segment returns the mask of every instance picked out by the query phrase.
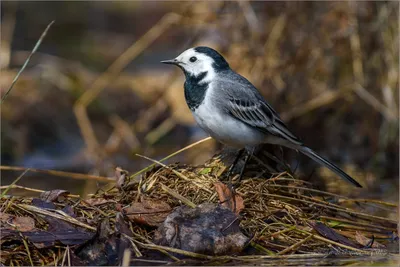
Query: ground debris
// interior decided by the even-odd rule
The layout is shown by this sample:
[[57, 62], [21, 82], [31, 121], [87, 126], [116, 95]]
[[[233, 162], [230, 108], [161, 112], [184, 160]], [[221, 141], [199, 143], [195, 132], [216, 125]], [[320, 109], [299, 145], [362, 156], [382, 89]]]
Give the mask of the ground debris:
[[5, 213], [0, 212], [0, 218], [2, 226], [2, 230], [5, 229], [14, 229], [17, 231], [23, 232], [27, 232], [31, 231], [36, 228], [35, 227], [35, 222], [33, 218], [24, 216], [15, 216]]
[[[375, 202], [366, 200], [362, 202], [348, 201], [343, 205], [341, 201], [329, 202], [330, 197], [340, 200], [350, 198], [316, 189], [308, 182], [296, 179], [287, 173], [280, 173], [270, 179], [248, 177], [248, 173], [233, 191], [219, 181], [219, 176], [226, 168], [218, 156], [200, 166], [191, 166], [174, 164], [162, 167], [149, 168], [140, 176], [130, 177], [130, 173], [124, 173], [125, 179], [119, 186], [109, 185], [107, 190], [100, 190], [86, 199], [81, 199], [65, 194], [64, 198], [43, 199], [5, 196], [0, 199], [1, 212], [1, 263], [5, 265], [31, 265], [30, 260], [23, 256], [29, 251], [34, 265], [53, 265], [69, 258], [71, 264], [86, 265], [115, 265], [122, 264], [124, 256], [130, 254], [132, 264], [186, 264], [195, 260], [212, 264], [225, 264], [234, 262], [247, 263], [259, 259], [288, 259], [318, 255], [320, 257], [333, 254], [342, 256], [390, 253], [398, 242], [397, 222], [391, 219], [368, 213], [371, 203], [380, 209]], [[6, 223], [16, 217], [27, 218], [34, 223], [34, 229], [24, 232]], [[383, 204], [384, 208], [392, 207], [394, 212], [398, 206]], [[19, 252], [18, 261], [13, 260]]]
[[378, 248], [384, 249], [387, 247], [377, 241], [374, 240], [374, 236], [372, 239], [368, 238], [361, 233], [357, 231], [355, 237], [357, 242], [363, 246], [365, 247]]
[[40, 194], [40, 199], [50, 202], [58, 202], [64, 200], [64, 198], [70, 193], [68, 192], [69, 191], [56, 189], [57, 190], [46, 191]]
[[125, 214], [129, 219], [137, 223], [152, 226], [157, 226], [164, 221], [167, 216], [171, 211], [171, 207], [168, 203], [154, 199], [146, 198], [147, 197], [142, 197], [140, 202], [135, 202], [125, 209], [124, 208]]
[[356, 248], [362, 248], [359, 245], [351, 241], [331, 228], [322, 223], [318, 222], [310, 222], [310, 223], [315, 231], [316, 230], [320, 235], [325, 237], [333, 241], [338, 242], [342, 244]]
[[118, 244], [117, 245], [118, 240], [115, 234], [112, 233], [110, 222], [107, 220], [103, 220], [99, 225], [98, 229], [96, 233], [88, 242], [76, 249], [75, 253], [86, 265], [91, 266], [112, 265], [116, 265], [118, 262], [118, 254], [117, 250]]
[[236, 214], [238, 215], [243, 209], [244, 207], [244, 203], [243, 198], [239, 195], [234, 193], [234, 191], [228, 187], [228, 186], [221, 182], [219, 182], [214, 184], [220, 201], [222, 205], [228, 208]]
[[209, 203], [204, 203], [193, 209], [185, 206], [178, 207], [167, 217], [162, 225], [156, 231], [154, 240], [157, 244], [181, 249], [184, 250], [209, 255], [213, 255], [236, 254], [241, 252], [249, 239], [240, 231], [239, 222], [239, 218], [229, 209], [217, 204]]
[[[42, 218], [46, 224], [46, 229], [37, 229], [35, 226], [35, 221], [38, 221], [36, 217], [27, 217], [29, 216], [17, 217], [12, 215], [1, 213], [2, 228], [1, 229], [1, 237], [4, 242], [5, 240], [12, 241], [21, 241], [25, 239], [32, 243], [37, 248], [53, 247], [57, 244], [70, 245], [78, 245], [83, 243], [92, 238], [93, 234], [80, 227], [75, 227], [65, 221], [59, 219], [51, 216], [43, 216]], [[34, 201], [34, 203], [39, 206], [46, 206], [42, 200]], [[73, 209], [69, 206], [67, 206], [62, 209], [67, 210]]]

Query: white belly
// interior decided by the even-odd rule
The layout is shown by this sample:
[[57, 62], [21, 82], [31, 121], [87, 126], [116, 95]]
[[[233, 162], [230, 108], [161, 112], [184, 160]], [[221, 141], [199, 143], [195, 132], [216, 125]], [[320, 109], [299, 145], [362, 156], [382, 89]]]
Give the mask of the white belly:
[[218, 141], [227, 145], [240, 148], [247, 146], [252, 146], [266, 142], [265, 141], [265, 135], [257, 130], [252, 128], [241, 122], [231, 117], [227, 114], [221, 114], [215, 106], [205, 103], [197, 108], [193, 113], [195, 120], [201, 128]]

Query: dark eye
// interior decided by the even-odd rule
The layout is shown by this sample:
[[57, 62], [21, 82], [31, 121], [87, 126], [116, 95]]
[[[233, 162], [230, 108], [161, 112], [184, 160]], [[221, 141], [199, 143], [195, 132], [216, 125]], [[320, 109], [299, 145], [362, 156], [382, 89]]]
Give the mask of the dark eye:
[[191, 56], [190, 60], [189, 58], [190, 62], [194, 62], [198, 59], [197, 58], [193, 56], [192, 58]]

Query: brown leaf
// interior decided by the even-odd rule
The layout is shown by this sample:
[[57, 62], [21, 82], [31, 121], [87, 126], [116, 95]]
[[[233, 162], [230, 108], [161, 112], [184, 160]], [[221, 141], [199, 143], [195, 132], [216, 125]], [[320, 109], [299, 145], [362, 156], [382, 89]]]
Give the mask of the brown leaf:
[[95, 206], [104, 204], [109, 203], [115, 203], [115, 201], [113, 200], [109, 200], [102, 198], [89, 198], [84, 201], [90, 205]]
[[14, 216], [6, 213], [0, 212], [0, 220], [2, 223], [6, 223], [9, 219], [13, 217]]
[[34, 229], [35, 229], [35, 222], [33, 218], [29, 217], [16, 217], [12, 222], [12, 224], [14, 224], [16, 229], [22, 232], [31, 231]]
[[313, 228], [316, 231], [321, 235], [326, 238], [339, 243], [356, 248], [359, 248], [360, 246], [342, 235], [330, 227], [320, 222], [310, 222], [310, 224]]
[[40, 194], [40, 199], [51, 202], [60, 202], [64, 200], [67, 196], [69, 193], [69, 192], [65, 190], [55, 189], [56, 190], [46, 191]]
[[232, 197], [232, 190], [228, 188], [228, 186], [221, 182], [216, 182], [218, 183], [214, 183], [219, 199], [222, 204], [222, 206], [224, 206], [228, 208], [234, 212], [235, 214], [239, 214], [244, 208], [244, 201], [242, 197], [240, 195], [236, 194], [235, 193]]
[[[355, 238], [356, 241], [360, 244], [364, 246], [364, 247], [370, 245], [372, 240], [361, 233], [362, 232], [356, 231]], [[375, 240], [374, 240], [371, 247], [374, 248], [386, 248], [386, 246], [380, 243]]]
[[171, 211], [171, 208], [169, 204], [163, 201], [147, 198], [142, 197], [141, 202], [136, 202], [132, 204], [127, 208], [125, 209], [125, 213], [129, 219], [135, 222], [151, 226], [157, 226], [164, 221], [167, 216]]
[[[3, 215], [2, 213], [1, 219], [4, 224], [4, 227], [8, 229], [14, 229], [21, 232], [26, 232], [31, 231], [35, 229], [35, 222], [33, 218], [29, 217], [25, 217], [15, 216], [7, 214]], [[3, 222], [3, 219], [7, 219], [5, 220]]]
[[36, 228], [35, 227], [35, 222], [33, 218], [29, 217], [16, 216], [5, 213], [0, 212], [0, 219], [2, 223], [2, 228], [5, 229], [14, 229], [18, 231], [24, 232], [31, 231]]

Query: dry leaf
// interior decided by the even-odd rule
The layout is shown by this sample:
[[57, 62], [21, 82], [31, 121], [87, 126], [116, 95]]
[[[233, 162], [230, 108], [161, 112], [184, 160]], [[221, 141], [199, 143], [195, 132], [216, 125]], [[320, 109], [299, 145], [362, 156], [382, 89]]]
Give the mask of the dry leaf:
[[69, 192], [65, 190], [55, 189], [57, 190], [46, 191], [40, 194], [40, 199], [51, 202], [60, 202], [64, 200], [69, 194]]
[[218, 183], [214, 183], [214, 185], [218, 194], [219, 199], [223, 206], [227, 207], [235, 213], [239, 215], [240, 211], [244, 209], [244, 201], [242, 197], [236, 193], [233, 197], [232, 194], [232, 190], [228, 188], [228, 186], [221, 182], [216, 182]]
[[37, 198], [33, 198], [31, 202], [31, 206], [32, 205], [39, 208], [44, 209], [56, 209], [56, 207], [54, 203], [42, 200], [42, 199]]
[[76, 215], [72, 206], [68, 205], [67, 205], [61, 210], [65, 213], [70, 216], [74, 218], [76, 218]]
[[109, 203], [115, 203], [115, 201], [113, 200], [109, 200], [102, 198], [89, 198], [84, 201], [90, 205], [95, 206], [104, 204]]
[[5, 213], [0, 212], [0, 219], [2, 224], [2, 228], [7, 229], [14, 229], [22, 232], [31, 231], [36, 228], [35, 227], [35, 222], [33, 218], [28, 217], [16, 216]]
[[[364, 235], [358, 231], [356, 231], [355, 238], [356, 241], [360, 244], [364, 246], [364, 247], [370, 245], [372, 240]], [[371, 247], [374, 248], [386, 248], [386, 246], [380, 243], [375, 240], [374, 240]]]
[[35, 229], [35, 222], [33, 218], [27, 217], [16, 217], [12, 222], [16, 229], [22, 232], [31, 231], [34, 229]]
[[116, 167], [115, 171], [116, 187], [120, 189], [123, 185], [125, 181], [126, 176], [128, 173], [128, 172], [124, 170], [119, 167]]
[[53, 227], [49, 230], [32, 229], [23, 232], [23, 236], [19, 234], [20, 230], [2, 229], [1, 236], [3, 238], [7, 237], [8, 239], [12, 238], [13, 241], [20, 240], [24, 237], [31, 241], [36, 248], [50, 248], [60, 244], [60, 242], [65, 245], [80, 245], [86, 242], [94, 237], [96, 233], [94, 232], [89, 232], [82, 229], [78, 229], [73, 227], [69, 227], [66, 229], [62, 227]]
[[139, 223], [151, 226], [157, 226], [164, 221], [167, 216], [171, 211], [171, 207], [168, 203], [158, 200], [147, 198], [142, 197], [141, 202], [136, 202], [132, 204], [124, 210], [128, 218], [133, 221]]
[[2, 223], [2, 229], [14, 229], [18, 231], [24, 232], [31, 231], [35, 229], [35, 222], [33, 218], [28, 217], [16, 216], [4, 213], [0, 213], [0, 219]]
[[0, 212], [0, 220], [2, 223], [6, 223], [9, 219], [13, 217], [14, 216], [6, 213]]
[[330, 227], [320, 222], [310, 222], [310, 224], [313, 228], [316, 231], [322, 236], [333, 241], [349, 246], [356, 248], [359, 248], [359, 245], [358, 245], [349, 239], [345, 237]]

